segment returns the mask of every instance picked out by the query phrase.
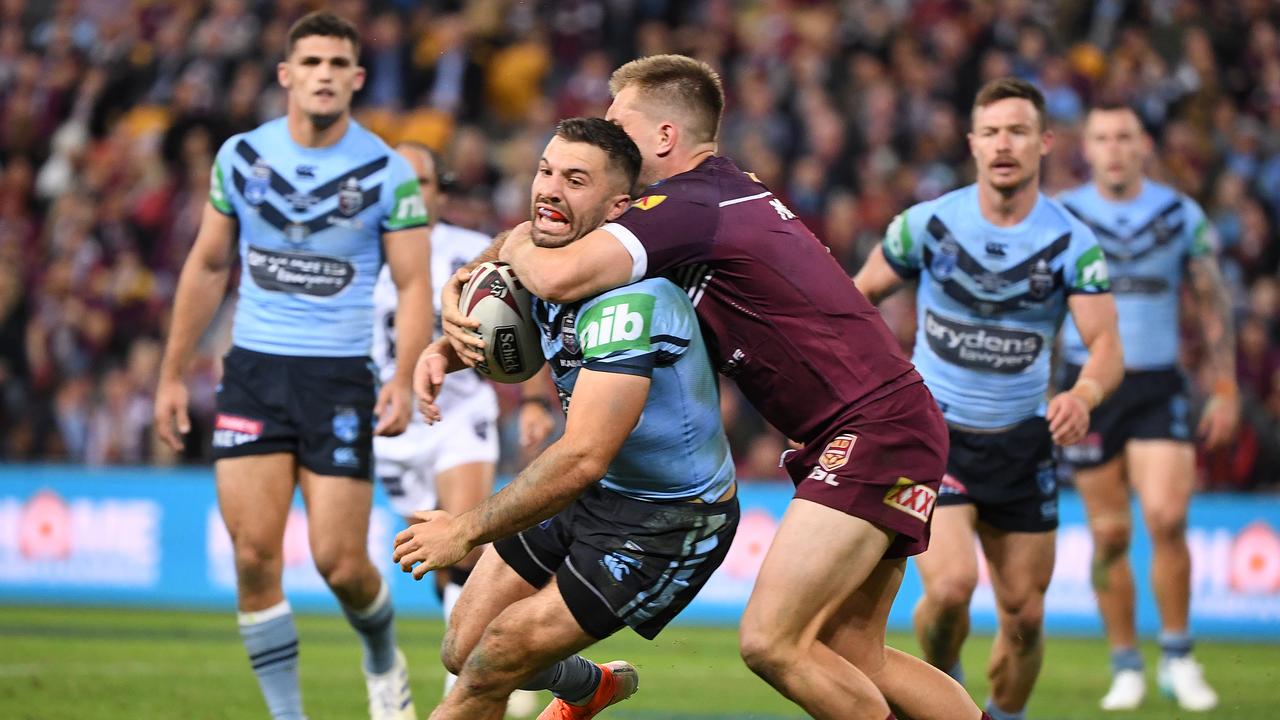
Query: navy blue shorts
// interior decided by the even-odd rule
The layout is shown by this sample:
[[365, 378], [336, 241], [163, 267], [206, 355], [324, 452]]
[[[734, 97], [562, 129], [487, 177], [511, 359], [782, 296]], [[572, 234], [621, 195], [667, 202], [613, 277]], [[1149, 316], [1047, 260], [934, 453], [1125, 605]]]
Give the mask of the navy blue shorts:
[[649, 502], [630, 498], [593, 484], [559, 514], [533, 527], [493, 543], [500, 557], [530, 584], [541, 589], [555, 576], [559, 590], [573, 616], [587, 633], [601, 640], [628, 625], [645, 639], [652, 639], [692, 600], [727, 555], [740, 518], [737, 498], [715, 503]]
[[[1191, 442], [1193, 428], [1186, 379], [1177, 368], [1142, 371], [1127, 371], [1121, 385], [1092, 412], [1089, 431], [1084, 440], [1063, 450], [1063, 459], [1073, 466], [1087, 468], [1104, 464], [1120, 454], [1130, 440], [1168, 440]], [[1080, 370], [1079, 366], [1066, 366], [1063, 387], [1068, 389], [1077, 380]]]
[[278, 453], [293, 453], [301, 466], [318, 474], [370, 480], [371, 476], [373, 413], [377, 390], [376, 375], [368, 357], [323, 358], [270, 355], [233, 347], [224, 359], [224, 374], [217, 393], [217, 408], [212, 441], [214, 459]]
[[1014, 532], [1048, 532], [1058, 527], [1058, 500], [1057, 471], [1052, 440], [1045, 417], [1032, 417], [1006, 430], [995, 432], [979, 432], [950, 427], [950, 450], [947, 475], [943, 479], [938, 499], [939, 506], [974, 504], [980, 521], [998, 529]]

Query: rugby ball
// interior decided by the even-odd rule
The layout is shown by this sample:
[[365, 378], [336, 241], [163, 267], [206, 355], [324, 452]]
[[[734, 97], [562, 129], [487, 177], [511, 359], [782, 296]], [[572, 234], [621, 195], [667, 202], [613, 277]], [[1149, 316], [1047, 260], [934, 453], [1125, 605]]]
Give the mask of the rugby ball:
[[475, 268], [460, 297], [460, 309], [464, 315], [481, 323], [477, 334], [485, 341], [484, 360], [476, 365], [476, 371], [495, 381], [505, 383], [518, 383], [532, 377], [544, 363], [539, 329], [532, 315], [531, 303], [532, 297], [515, 276], [508, 264], [501, 262], [485, 262]]

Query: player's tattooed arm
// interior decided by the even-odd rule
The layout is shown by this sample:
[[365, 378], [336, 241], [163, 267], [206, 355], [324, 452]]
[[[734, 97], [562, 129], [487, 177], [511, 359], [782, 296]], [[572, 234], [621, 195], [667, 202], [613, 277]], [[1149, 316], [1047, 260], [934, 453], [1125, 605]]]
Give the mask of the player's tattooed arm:
[[1207, 445], [1212, 448], [1222, 445], [1234, 435], [1239, 416], [1239, 407], [1235, 352], [1236, 346], [1230, 295], [1220, 271], [1217, 261], [1212, 252], [1192, 259], [1188, 264], [1190, 283], [1199, 306], [1206, 356], [1214, 381], [1208, 405], [1203, 412], [1199, 430]]

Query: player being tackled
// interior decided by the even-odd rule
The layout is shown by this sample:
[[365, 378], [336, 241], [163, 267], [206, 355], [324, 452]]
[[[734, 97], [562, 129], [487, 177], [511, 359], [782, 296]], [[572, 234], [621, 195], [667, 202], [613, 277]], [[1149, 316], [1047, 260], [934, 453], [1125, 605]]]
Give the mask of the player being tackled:
[[[499, 719], [508, 694], [515, 689], [550, 689], [557, 697], [540, 717], [563, 720], [587, 718], [632, 695], [639, 685], [635, 667], [620, 661], [599, 665], [575, 654], [627, 626], [651, 640], [691, 601], [726, 555], [739, 520], [732, 461], [719, 416], [718, 386], [689, 296], [666, 279], [646, 279], [563, 305], [534, 300], [532, 312], [542, 331], [542, 348], [568, 412], [564, 434], [508, 486], [465, 514], [419, 513], [421, 521], [398, 535], [394, 559], [418, 578], [434, 568], [450, 566], [476, 546], [492, 541], [462, 591], [449, 624], [442, 653], [446, 666], [460, 678], [431, 718]], [[638, 148], [619, 126], [601, 119], [562, 120], [541, 158], [531, 191], [532, 239], [542, 247], [564, 247], [627, 210], [641, 163]], [[434, 402], [447, 369], [465, 368], [448, 342], [442, 339], [424, 351], [415, 376], [427, 419], [439, 417]]]

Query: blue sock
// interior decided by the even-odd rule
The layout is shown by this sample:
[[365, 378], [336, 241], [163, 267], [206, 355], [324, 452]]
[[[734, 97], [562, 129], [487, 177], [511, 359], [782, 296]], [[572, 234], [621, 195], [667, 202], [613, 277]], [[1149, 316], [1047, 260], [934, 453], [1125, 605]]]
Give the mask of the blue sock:
[[272, 718], [279, 720], [304, 720], [298, 670], [298, 637], [288, 601], [282, 602], [263, 611], [238, 614], [239, 631]]
[[1170, 659], [1187, 657], [1191, 654], [1193, 647], [1193, 641], [1189, 633], [1170, 633], [1160, 632], [1158, 642], [1163, 658]]
[[394, 610], [390, 600], [389, 586], [383, 581], [373, 602], [366, 608], [359, 610], [344, 607], [344, 612], [350, 624], [361, 637], [364, 648], [364, 669], [371, 674], [385, 673], [391, 669], [395, 662], [396, 645], [394, 635]]
[[1111, 652], [1111, 662], [1113, 674], [1126, 670], [1143, 671], [1144, 667], [1144, 661], [1142, 655], [1136, 647], [1113, 649]]
[[949, 669], [945, 670], [946, 674], [958, 682], [959, 684], [964, 685], [965, 679], [965, 674], [960, 660], [957, 660], [953, 666]]
[[572, 704], [583, 704], [593, 696], [601, 680], [602, 670], [595, 664], [577, 654], [556, 663], [532, 678], [520, 688], [526, 690], [549, 690], [556, 696]]
[[1006, 712], [995, 706], [993, 700], [988, 699], [986, 706], [986, 711], [993, 720], [1025, 720], [1025, 711], [1011, 712]]

